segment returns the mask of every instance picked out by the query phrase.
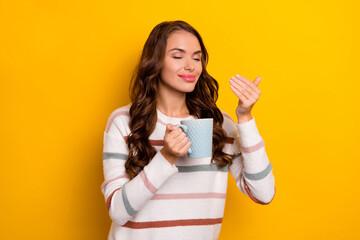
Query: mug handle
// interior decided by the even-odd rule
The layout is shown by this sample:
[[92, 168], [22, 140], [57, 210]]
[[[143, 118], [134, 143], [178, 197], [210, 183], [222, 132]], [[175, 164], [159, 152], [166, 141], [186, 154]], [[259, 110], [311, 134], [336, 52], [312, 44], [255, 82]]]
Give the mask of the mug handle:
[[[189, 128], [185, 125], [181, 124], [177, 124], [176, 126], [181, 128], [186, 135], [187, 135], [188, 129]], [[191, 147], [190, 147], [187, 152], [189, 154], [193, 153], [192, 152]]]

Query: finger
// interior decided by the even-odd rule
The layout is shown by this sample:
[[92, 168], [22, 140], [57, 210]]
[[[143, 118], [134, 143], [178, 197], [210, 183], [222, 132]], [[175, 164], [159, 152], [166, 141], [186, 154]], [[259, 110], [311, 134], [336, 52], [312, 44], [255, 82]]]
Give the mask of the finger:
[[169, 140], [168, 145], [171, 150], [172, 151], [177, 154], [181, 154], [183, 153], [182, 150], [184, 147], [189, 141], [187, 137], [185, 135], [181, 134], [179, 137], [170, 139], [170, 142]]
[[185, 144], [179, 151], [183, 153], [186, 153], [189, 149], [191, 145], [191, 144], [190, 140], [187, 144], [186, 142], [186, 146]]
[[174, 131], [173, 129], [169, 135], [171, 138], [175, 139], [181, 135], [182, 135], [186, 136], [182, 129], [179, 127], [177, 127]]
[[238, 91], [243, 93], [250, 101], [250, 99], [254, 100], [258, 98], [258, 94], [255, 92], [247, 85], [243, 82], [236, 78], [232, 77], [232, 81], [231, 79], [230, 82]]
[[236, 77], [240, 80], [241, 80], [245, 83], [257, 93], [260, 94], [261, 91], [257, 87], [255, 84], [246, 78], [238, 74], [236, 74]]
[[175, 136], [173, 137], [175, 138], [173, 138], [176, 143], [178, 143], [182, 141], [182, 140], [187, 138], [186, 134], [182, 131], [181, 131], [179, 135]]
[[260, 76], [256, 78], [253, 83], [254, 83], [255, 86], [258, 86], [262, 78], [260, 77], [262, 76]]
[[231, 87], [231, 89], [240, 100], [241, 101], [244, 103], [247, 103], [249, 100], [240, 92], [233, 86], [229, 86]]
[[[173, 132], [167, 136], [168, 137], [164, 139], [165, 141], [165, 145], [167, 145], [172, 151], [176, 152], [179, 148], [179, 142], [181, 142], [181, 141], [184, 137], [183, 138], [175, 137], [172, 135], [171, 134], [175, 133]], [[181, 133], [180, 134], [181, 136]]]
[[176, 129], [174, 125], [170, 123], [166, 125], [166, 133], [170, 133], [172, 131]]
[[188, 138], [185, 136], [184, 138], [180, 139], [179, 140], [177, 144], [180, 150], [181, 149], [186, 145], [187, 145], [189, 141], [190, 142]]
[[[249, 87], [245, 86], [246, 84], [238, 80], [237, 83], [232, 83], [234, 88], [243, 95], [244, 95], [249, 102], [249, 103], [253, 103], [257, 101], [258, 97], [258, 95], [256, 93], [249, 89]], [[230, 82], [234, 82], [234, 79], [233, 81]]]

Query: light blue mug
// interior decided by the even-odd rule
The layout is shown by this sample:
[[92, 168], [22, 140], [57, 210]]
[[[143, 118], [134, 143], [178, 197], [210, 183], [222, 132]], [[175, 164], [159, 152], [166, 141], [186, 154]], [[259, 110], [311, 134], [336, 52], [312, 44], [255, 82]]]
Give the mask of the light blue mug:
[[189, 148], [188, 153], [189, 158], [212, 157], [212, 148], [213, 126], [213, 118], [203, 118], [202, 119], [184, 120], [179, 122], [182, 124], [175, 125], [181, 128], [187, 136], [191, 144], [190, 150]]

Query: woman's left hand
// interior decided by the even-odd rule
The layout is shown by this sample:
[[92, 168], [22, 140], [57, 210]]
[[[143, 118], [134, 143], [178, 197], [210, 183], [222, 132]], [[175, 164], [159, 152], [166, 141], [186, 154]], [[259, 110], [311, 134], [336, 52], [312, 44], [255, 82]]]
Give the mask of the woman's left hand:
[[239, 99], [237, 108], [236, 109], [236, 114], [238, 118], [239, 122], [242, 122], [250, 120], [252, 118], [251, 113], [251, 111], [254, 105], [259, 98], [261, 92], [258, 87], [257, 87], [261, 80], [261, 77], [258, 77], [252, 82], [244, 77], [239, 75], [236, 75], [236, 77], [232, 77], [230, 81], [231, 87], [232, 90]]

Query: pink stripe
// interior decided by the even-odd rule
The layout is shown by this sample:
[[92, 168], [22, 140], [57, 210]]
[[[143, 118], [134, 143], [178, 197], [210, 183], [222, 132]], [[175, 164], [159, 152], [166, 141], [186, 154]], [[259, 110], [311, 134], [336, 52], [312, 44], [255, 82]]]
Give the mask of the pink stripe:
[[106, 202], [107, 209], [109, 210], [111, 205], [111, 202], [112, 198], [116, 191], [120, 190], [122, 188], [118, 188], [116, 189], [111, 193]]
[[144, 169], [143, 172], [142, 170], [140, 174], [142, 181], [143, 179], [144, 184], [148, 189], [150, 192], [155, 193], [158, 189], [153, 186], [146, 176]]
[[235, 182], [236, 180], [236, 183], [241, 180], [241, 178], [242, 174], [241, 174], [236, 178]]
[[157, 119], [157, 123], [159, 123], [166, 126], [167, 124], [160, 119]]
[[249, 196], [254, 202], [264, 205], [269, 204], [272, 200], [268, 203], [263, 202], [254, 197], [251, 192], [250, 189], [247, 184], [244, 178], [244, 187]]
[[240, 174], [236, 179], [236, 185], [237, 183], [239, 182], [239, 188], [240, 186], [240, 188], [244, 193], [244, 190], [241, 184], [241, 182], [240, 182], [239, 181], [242, 181], [241, 180], [242, 174]]
[[106, 132], [106, 134], [109, 130], [115, 118], [122, 115], [129, 116], [130, 116], [129, 111], [120, 111], [115, 114], [114, 115], [111, 119], [107, 127]]
[[122, 175], [112, 179], [106, 180], [102, 183], [101, 188], [102, 192], [108, 183], [109, 185], [109, 183], [118, 179], [123, 178], [129, 179], [128, 175], [126, 174], [124, 174]]
[[255, 145], [248, 147], [241, 147], [241, 152], [246, 153], [250, 153], [256, 151], [265, 146], [264, 140], [262, 138], [261, 142]]
[[140, 229], [159, 228], [170, 227], [189, 226], [193, 226], [210, 225], [221, 224], [222, 222], [222, 218], [218, 218], [214, 219], [182, 219], [176, 220], [160, 221], [140, 222], [135, 222], [129, 221], [122, 226], [125, 227], [135, 229]]
[[224, 112], [222, 112], [223, 116], [233, 121], [234, 122], [231, 116]]
[[[127, 111], [121, 111], [117, 113], [111, 118], [111, 119], [106, 130], [106, 132], [108, 132], [115, 118], [122, 115], [129, 116], [130, 116], [129, 112]], [[157, 123], [164, 125], [165, 127], [167, 124], [160, 119], [159, 120], [158, 118]]]
[[151, 200], [161, 200], [180, 199], [195, 199], [214, 198], [224, 199], [226, 198], [226, 194], [220, 193], [213, 193], [209, 192], [211, 193], [195, 193], [177, 194], [156, 194], [153, 198], [152, 196]]

